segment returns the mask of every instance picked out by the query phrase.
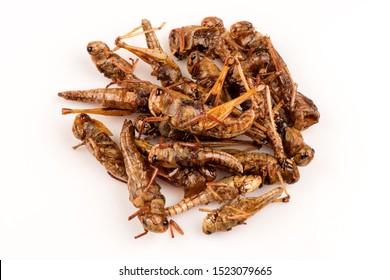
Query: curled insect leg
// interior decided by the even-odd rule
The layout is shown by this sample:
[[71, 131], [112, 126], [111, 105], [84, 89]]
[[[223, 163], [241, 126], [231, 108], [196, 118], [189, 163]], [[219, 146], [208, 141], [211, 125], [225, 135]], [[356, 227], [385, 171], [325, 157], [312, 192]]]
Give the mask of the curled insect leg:
[[174, 238], [174, 233], [173, 229], [175, 229], [179, 234], [184, 235], [184, 231], [181, 228], [175, 221], [171, 219], [169, 222], [170, 228], [171, 237]]

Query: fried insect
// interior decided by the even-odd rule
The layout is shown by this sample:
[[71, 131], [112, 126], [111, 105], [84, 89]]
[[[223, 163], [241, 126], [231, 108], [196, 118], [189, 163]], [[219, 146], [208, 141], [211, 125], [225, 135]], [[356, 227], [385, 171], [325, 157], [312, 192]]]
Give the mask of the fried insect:
[[[171, 55], [169, 55], [162, 49], [155, 33], [156, 28], [153, 28], [151, 24], [148, 20], [144, 19], [142, 21], [142, 25], [127, 34], [123, 36], [119, 36], [116, 40], [117, 48], [123, 48], [131, 52], [136, 55], [152, 67], [152, 75], [157, 77], [163, 86], [168, 86], [172, 89], [182, 92], [184, 94], [196, 99], [206, 91], [203, 87], [187, 78], [183, 77], [179, 66], [172, 60]], [[121, 40], [132, 37], [140, 34], [145, 34], [145, 36], [148, 48], [143, 48], [129, 45]], [[141, 33], [135, 33], [133, 32], [141, 27], [145, 30]]]
[[[176, 187], [182, 188], [184, 191], [184, 197], [191, 196], [202, 191], [206, 188], [206, 183], [209, 182], [214, 181], [217, 175], [215, 168], [211, 166], [189, 167], [184, 167], [172, 169], [164, 168], [160, 166], [157, 174], [159, 178], [171, 184]], [[144, 140], [136, 139], [135, 142], [138, 150], [146, 157], [148, 157], [153, 145]]]
[[207, 183], [207, 188], [203, 191], [190, 197], [187, 197], [175, 205], [166, 208], [166, 212], [168, 216], [176, 215], [184, 212], [196, 206], [209, 203], [213, 201], [217, 201], [220, 203], [230, 201], [237, 198], [241, 195], [245, 195], [246, 193], [254, 191], [262, 185], [262, 180], [260, 176], [250, 175], [244, 176], [238, 175], [228, 177], [216, 182]]
[[251, 127], [255, 117], [255, 113], [251, 110], [246, 111], [238, 118], [230, 116], [229, 115], [235, 107], [247, 99], [251, 97], [256, 90], [261, 90], [261, 85], [258, 88], [250, 90], [246, 93], [235, 99], [218, 106], [210, 109], [209, 107], [178, 92], [162, 88], [158, 88], [152, 91], [149, 100], [149, 109], [156, 118], [151, 118], [147, 121], [168, 121], [174, 128], [197, 135], [207, 136], [217, 138], [231, 138], [242, 134]]
[[213, 58], [220, 58], [224, 60], [229, 56], [234, 56], [237, 52], [237, 46], [231, 38], [229, 32], [224, 28], [222, 19], [215, 17], [209, 17], [202, 20], [202, 25], [192, 25], [174, 29], [169, 33], [169, 43], [171, 51], [174, 52], [175, 56], [179, 59], [185, 58], [193, 51], [199, 50], [207, 56]]
[[109, 174], [113, 177], [122, 180], [127, 181], [127, 176], [122, 153], [119, 147], [110, 137], [112, 134], [104, 124], [97, 120], [92, 118], [86, 114], [80, 114], [75, 117], [72, 129], [74, 136], [78, 139], [82, 141], [79, 145], [72, 147], [75, 149], [83, 145], [85, 145], [90, 153], [104, 166]]
[[240, 152], [234, 154], [235, 158], [242, 164], [243, 168], [243, 174], [256, 174], [261, 176], [263, 180], [264, 184], [269, 185], [273, 184], [279, 181], [278, 173], [280, 173], [283, 179], [286, 183], [291, 184], [295, 183], [299, 180], [300, 176], [299, 171], [295, 163], [290, 159], [286, 159], [283, 165], [279, 164], [281, 163], [271, 155], [264, 153], [250, 153]]
[[[305, 129], [318, 122], [320, 115], [317, 107], [314, 102], [301, 93], [297, 91], [297, 85], [293, 80], [285, 62], [274, 47], [269, 37], [263, 35], [255, 29], [251, 23], [246, 21], [242, 21], [236, 23], [231, 26], [230, 33], [236, 43], [246, 50], [246, 58], [242, 63], [242, 67], [246, 76], [258, 79], [270, 86], [272, 97], [276, 103], [283, 101], [283, 107], [289, 120], [290, 125], [299, 130]], [[232, 92], [243, 92], [242, 82], [239, 80], [237, 72], [228, 76], [227, 82]]]
[[[115, 42], [117, 47], [125, 49], [131, 52], [136, 55], [148, 64], [150, 64], [153, 70], [152, 75], [157, 77], [158, 80], [160, 80], [163, 86], [168, 86], [178, 82], [182, 80], [182, 74], [180, 68], [171, 58], [171, 57], [164, 52], [159, 45], [160, 44], [156, 45], [158, 41], [149, 41], [149, 48], [143, 48], [129, 45], [122, 41], [123, 39], [131, 37], [132, 33], [128, 33], [128, 34], [118, 37]], [[150, 23], [145, 26], [145, 28], [149, 28]]]
[[[135, 238], [141, 237], [150, 231], [159, 233], [164, 232], [171, 226], [171, 234], [172, 232], [172, 227], [176, 227], [174, 222], [169, 222], [165, 213], [165, 197], [161, 194], [159, 185], [153, 180], [154, 169], [150, 166], [143, 156], [138, 151], [134, 142], [135, 141], [134, 128], [132, 122], [125, 120], [120, 137], [126, 172], [128, 175], [128, 187], [130, 195], [130, 200], [135, 207], [139, 208], [139, 210], [129, 217], [129, 220], [135, 217], [138, 217], [144, 228], [144, 233], [136, 236]], [[178, 232], [182, 233], [181, 228]]]
[[198, 147], [198, 144], [176, 142], [172, 144], [163, 143], [153, 146], [149, 153], [148, 159], [151, 164], [168, 168], [174, 168], [198, 166], [212, 165], [229, 170], [235, 173], [242, 173], [243, 169], [241, 163], [233, 156], [225, 152], [207, 147]]
[[186, 142], [195, 138], [189, 133], [180, 130], [172, 126], [168, 121], [154, 122], [148, 122], [144, 120], [152, 116], [149, 115], [140, 115], [134, 119], [134, 124], [135, 128], [138, 132], [142, 132], [143, 135], [147, 135], [145, 139], [152, 139], [158, 137], [162, 137], [167, 138], [172, 140], [176, 140]]
[[215, 210], [207, 211], [210, 212], [203, 221], [202, 226], [202, 230], [204, 233], [209, 235], [219, 231], [230, 231], [234, 227], [238, 225], [244, 224], [247, 219], [255, 214], [272, 202], [289, 202], [289, 196], [281, 198], [280, 197], [284, 191], [282, 187], [277, 187], [258, 197], [238, 198], [235, 202], [226, 204]]
[[205, 56], [202, 52], [198, 51], [192, 51], [188, 57], [187, 62], [187, 67], [188, 71], [192, 77], [192, 78], [196, 80], [198, 84], [205, 88], [208, 92], [213, 87], [219, 76], [221, 71], [218, 67], [214, 62], [214, 61]]
[[309, 164], [314, 157], [315, 153], [315, 150], [305, 143], [301, 133], [299, 130], [292, 127], [287, 127], [284, 132], [283, 138], [283, 144], [285, 152], [287, 157], [291, 158], [298, 166], [305, 166]]
[[104, 42], [98, 41], [94, 41], [87, 44], [87, 50], [93, 62], [99, 71], [104, 74], [104, 76], [112, 80], [112, 83], [119, 84], [122, 82], [143, 82], [133, 73], [137, 63], [137, 61], [133, 61], [129, 62], [124, 59], [117, 54], [113, 53], [108, 46]]
[[81, 109], [67, 109], [63, 110], [63, 114], [72, 113], [78, 113], [82, 112], [95, 114], [110, 115], [115, 115], [115, 111], [119, 113], [116, 115], [129, 115], [133, 113], [149, 113], [149, 109], [148, 105], [150, 93], [154, 87], [153, 85], [140, 84], [133, 89], [123, 88], [103, 88], [87, 90], [66, 91], [58, 93], [58, 96], [68, 100], [78, 101], [100, 105], [107, 108], [97, 108], [85, 110]]

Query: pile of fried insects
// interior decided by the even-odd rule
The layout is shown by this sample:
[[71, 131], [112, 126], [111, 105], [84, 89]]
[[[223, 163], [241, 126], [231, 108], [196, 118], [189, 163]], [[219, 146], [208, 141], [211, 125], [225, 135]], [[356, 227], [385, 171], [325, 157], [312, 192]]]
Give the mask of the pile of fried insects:
[[[203, 19], [200, 25], [190, 25], [171, 30], [169, 36], [170, 53], [164, 52], [155, 33], [165, 25], [154, 28], [148, 20], [142, 20], [142, 24], [125, 35], [116, 38], [115, 47], [111, 49], [101, 41], [90, 42], [86, 49], [98, 70], [112, 81], [104, 88], [59, 92], [59, 96], [65, 99], [96, 104], [103, 107], [94, 109], [62, 109], [63, 114], [77, 113], [72, 128], [74, 136], [82, 142], [73, 149], [84, 145], [106, 169], [110, 176], [127, 184], [131, 203], [138, 209], [129, 219], [138, 218], [145, 231], [134, 238], [141, 237], [150, 231], [160, 233], [170, 230], [173, 238], [173, 229], [183, 235], [182, 229], [170, 218], [194, 207], [216, 201], [222, 206], [215, 210], [199, 209], [208, 212], [202, 223], [202, 232], [209, 234], [219, 231], [228, 231], [244, 222], [271, 202], [289, 202], [289, 196], [283, 183], [292, 184], [298, 181], [300, 176], [297, 166], [305, 166], [313, 159], [314, 150], [304, 142], [301, 131], [318, 122], [320, 114], [313, 101], [298, 91], [286, 65], [268, 37], [257, 31], [250, 22], [242, 21], [233, 24], [228, 32], [220, 18], [208, 17]], [[120, 135], [120, 146], [111, 139], [112, 133], [105, 125], [87, 114], [114, 116], [138, 115], [132, 120], [125, 120]], [[184, 190], [184, 198], [174, 206], [167, 206], [156, 177]], [[149, 64], [152, 69], [151, 75], [157, 77], [161, 86], [139, 78], [135, 73], [139, 59]], [[257, 197], [244, 197], [248, 193], [267, 185], [276, 184], [280, 185]], [[129, 44], [133, 36], [145, 36], [147, 47], [139, 47]], [[184, 77], [176, 60], [187, 59], [187, 69], [192, 78]], [[125, 49], [139, 58], [127, 60], [115, 53], [119, 49]], [[224, 170], [229, 176], [217, 181], [217, 169]], [[161, 139], [154, 145], [148, 141], [154, 138]]]

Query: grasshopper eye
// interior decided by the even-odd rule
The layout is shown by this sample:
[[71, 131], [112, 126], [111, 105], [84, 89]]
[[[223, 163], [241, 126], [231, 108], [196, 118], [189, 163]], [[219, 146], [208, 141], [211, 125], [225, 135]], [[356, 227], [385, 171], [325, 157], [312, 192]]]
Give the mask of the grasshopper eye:
[[88, 54], [89, 53], [91, 53], [93, 49], [90, 45], [89, 47], [87, 47]]
[[192, 62], [193, 61], [197, 58], [196, 54], [192, 54], [191, 57]]
[[164, 226], [168, 226], [169, 223], [167, 219], [164, 220], [162, 225]]
[[158, 158], [157, 159], [157, 155], [153, 155], [152, 160], [153, 164], [154, 163], [156, 162]]
[[162, 94], [163, 94], [163, 90], [160, 88], [159, 87], [156, 91], [156, 95], [159, 96]]

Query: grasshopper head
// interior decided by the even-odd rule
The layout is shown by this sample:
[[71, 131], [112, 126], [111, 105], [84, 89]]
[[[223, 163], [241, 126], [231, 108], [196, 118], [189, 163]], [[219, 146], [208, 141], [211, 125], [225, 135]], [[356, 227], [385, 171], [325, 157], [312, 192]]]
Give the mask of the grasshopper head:
[[92, 118], [86, 114], [82, 113], [78, 115], [77, 115], [75, 119], [72, 127], [72, 131], [74, 135], [77, 139], [84, 140], [86, 136], [86, 124], [90, 123], [92, 120]]

